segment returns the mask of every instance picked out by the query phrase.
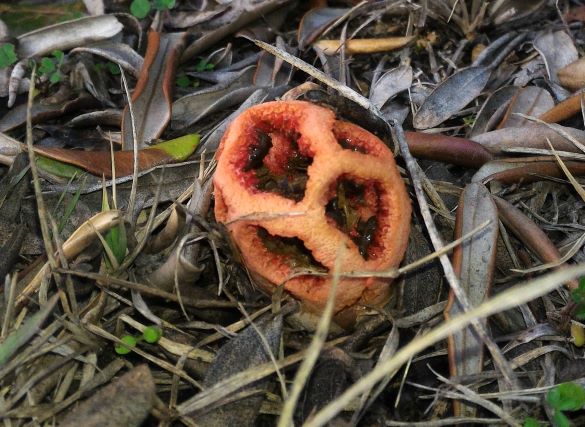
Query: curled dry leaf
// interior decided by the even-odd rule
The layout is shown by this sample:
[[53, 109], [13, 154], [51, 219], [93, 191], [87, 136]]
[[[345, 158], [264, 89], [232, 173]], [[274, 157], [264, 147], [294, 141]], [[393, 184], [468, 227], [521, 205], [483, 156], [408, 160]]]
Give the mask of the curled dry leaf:
[[77, 47], [70, 52], [73, 53], [84, 52], [94, 54], [117, 64], [137, 79], [143, 66], [144, 60], [136, 51], [126, 44], [110, 41], [103, 41], [91, 44], [92, 45]]
[[479, 168], [485, 163], [491, 161], [494, 157], [488, 150], [478, 143], [467, 139], [437, 134], [430, 134], [419, 132], [411, 132], [407, 131], [405, 134], [409, 149], [412, 155], [418, 158], [430, 159], [473, 168]]
[[[343, 43], [346, 55], [361, 54], [367, 54], [383, 52], [387, 52], [399, 49], [405, 46], [414, 40], [415, 36], [411, 36], [407, 37], [395, 37], [383, 38], [361, 39], [355, 39], [347, 40]], [[319, 40], [312, 45], [322, 50], [325, 55], [334, 55], [338, 53], [342, 44], [340, 40]]]
[[487, 67], [473, 66], [462, 70], [454, 74], [438, 85], [435, 89], [426, 99], [416, 114], [413, 119], [413, 124], [416, 129], [426, 129], [435, 127], [456, 114], [477, 97], [482, 92], [490, 77], [491, 73], [491, 69]]
[[[512, 204], [500, 197], [493, 196], [494, 201], [497, 205], [499, 216], [505, 226], [539, 258], [543, 263], [558, 263], [561, 258], [560, 252], [544, 231], [522, 212]], [[571, 280], [565, 284], [571, 289], [577, 288], [578, 284], [576, 280]]]
[[580, 92], [562, 101], [538, 117], [539, 119], [548, 123], [557, 123], [570, 118], [574, 116], [582, 111], [582, 105], [583, 93]]
[[[134, 122], [136, 142], [139, 148], [145, 148], [147, 143], [160, 137], [171, 118], [172, 95], [175, 84], [175, 73], [179, 59], [184, 47], [185, 33], [172, 33], [162, 34], [151, 30], [148, 35], [148, 41], [146, 54], [139, 78], [131, 98]], [[132, 150], [134, 139], [133, 126], [129, 106], [125, 107], [122, 122], [123, 150]]]
[[45, 55], [55, 50], [66, 50], [93, 42], [110, 38], [122, 31], [123, 26], [117, 18], [113, 15], [102, 15], [82, 18], [75, 20], [57, 24], [39, 29], [22, 35], [18, 37], [18, 44], [17, 51], [19, 58], [25, 58]]
[[[473, 307], [479, 306], [489, 295], [493, 280], [496, 260], [496, 243], [498, 236], [498, 219], [497, 210], [489, 192], [483, 184], [473, 183], [467, 186], [461, 196], [457, 214], [455, 237], [459, 238], [489, 220], [489, 225], [471, 238], [455, 248], [453, 255], [453, 266], [460, 279], [460, 283]], [[450, 336], [448, 340], [449, 362], [451, 375], [459, 377], [478, 374], [483, 371], [484, 348], [483, 343], [477, 336], [471, 328], [466, 328]], [[451, 290], [449, 297], [449, 302], [445, 310], [445, 316], [447, 320], [457, 316], [463, 311]], [[476, 413], [473, 407], [463, 405], [458, 401], [454, 401], [455, 416], [472, 416]]]
[[[487, 163], [475, 174], [472, 180], [486, 183], [490, 181], [497, 181], [504, 184], [523, 183], [528, 183], [543, 180], [549, 178], [563, 178], [566, 176], [559, 164], [554, 158], [548, 157], [536, 157], [534, 158], [506, 159], [497, 160]], [[573, 161], [565, 161], [564, 164], [573, 175], [577, 176], [581, 176], [585, 175], [585, 162]]]
[[[214, 180], [216, 199], [215, 212], [217, 220], [226, 224], [254, 278], [269, 292], [284, 283], [285, 289], [304, 302], [308, 308], [319, 311], [326, 304], [332, 278], [307, 275], [290, 278], [297, 269], [330, 271], [339, 255], [343, 271], [386, 270], [397, 266], [403, 257], [408, 239], [411, 207], [405, 188], [390, 151], [381, 140], [356, 125], [336, 119], [331, 110], [301, 101], [269, 102], [248, 109], [231, 124], [218, 151], [218, 164]], [[350, 318], [359, 303], [382, 303], [389, 294], [388, 281], [369, 277], [365, 279], [345, 278], [340, 280], [340, 289], [335, 304], [336, 313], [346, 308]], [[337, 253], [340, 246], [348, 248], [342, 253]]]

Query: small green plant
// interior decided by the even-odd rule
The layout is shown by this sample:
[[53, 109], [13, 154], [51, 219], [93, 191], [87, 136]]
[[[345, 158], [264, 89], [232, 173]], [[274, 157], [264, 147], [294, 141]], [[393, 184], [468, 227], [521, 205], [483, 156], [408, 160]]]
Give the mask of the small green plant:
[[176, 0], [133, 0], [130, 7], [130, 11], [136, 18], [141, 19], [145, 18], [150, 12], [152, 8], [159, 10], [164, 10], [171, 9], [176, 5]]
[[99, 62], [93, 65], [93, 67], [95, 71], [99, 72], [103, 72], [104, 70], [115, 76], [122, 74], [118, 65], [112, 62]]
[[4, 43], [0, 45], [0, 69], [5, 68], [17, 62], [17, 57], [15, 51], [15, 46], [11, 43]]
[[527, 417], [524, 422], [523, 427], [540, 427], [540, 423], [536, 419], [531, 417]]
[[130, 353], [131, 349], [137, 345], [137, 339], [133, 336], [129, 335], [125, 335], [121, 337], [121, 339], [122, 343], [119, 343], [115, 345], [115, 349], [116, 353], [120, 355], [124, 355]]
[[198, 72], [207, 71], [213, 70], [215, 66], [213, 63], [209, 62], [203, 58], [201, 58], [197, 63], [195, 66], [195, 70]]
[[188, 78], [190, 77], [183, 73], [176, 77], [176, 85], [182, 88], [193, 87], [198, 87], [200, 83], [198, 79], [194, 79]]
[[585, 277], [583, 277], [579, 280], [579, 284], [578, 288], [572, 291], [571, 296], [576, 305], [576, 309], [575, 314], [576, 318], [580, 320], [585, 320]]
[[135, 347], [140, 341], [144, 341], [150, 344], [154, 344], [158, 342], [162, 336], [162, 331], [159, 327], [155, 326], [147, 326], [144, 330], [141, 336], [123, 335], [120, 340], [123, 342], [115, 345], [115, 352], [120, 355], [125, 355], [131, 352], [131, 349]]
[[64, 57], [64, 53], [59, 50], [54, 50], [52, 53], [52, 57], [45, 57], [41, 58], [40, 65], [38, 69], [39, 75], [47, 76], [51, 84], [59, 83], [62, 80], [63, 76], [61, 72], [61, 67], [63, 63]]
[[555, 387], [548, 392], [546, 397], [547, 403], [553, 408], [553, 424], [557, 427], [570, 427], [570, 422], [568, 418], [564, 413], [566, 411], [574, 411], [579, 410], [585, 406], [585, 389], [576, 383], [569, 382], [560, 384]]

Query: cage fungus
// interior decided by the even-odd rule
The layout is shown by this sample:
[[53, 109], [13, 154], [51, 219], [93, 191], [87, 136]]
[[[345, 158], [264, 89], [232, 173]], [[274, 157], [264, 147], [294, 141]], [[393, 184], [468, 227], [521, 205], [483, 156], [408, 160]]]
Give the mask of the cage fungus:
[[[391, 152], [380, 139], [357, 125], [337, 119], [331, 110], [305, 101], [275, 101], [252, 107], [236, 118], [225, 134], [217, 154], [218, 163], [214, 179], [216, 220], [226, 224], [252, 276], [268, 292], [284, 283], [284, 288], [312, 310], [319, 311], [325, 306], [332, 283], [332, 277], [309, 275], [290, 277], [295, 272], [308, 269], [327, 272], [332, 270], [337, 256], [341, 256], [342, 272], [363, 271], [378, 271], [396, 267], [402, 260], [408, 240], [411, 211], [410, 201]], [[380, 304], [390, 296], [388, 279], [369, 278], [341, 278], [334, 307], [338, 313], [362, 304]]]

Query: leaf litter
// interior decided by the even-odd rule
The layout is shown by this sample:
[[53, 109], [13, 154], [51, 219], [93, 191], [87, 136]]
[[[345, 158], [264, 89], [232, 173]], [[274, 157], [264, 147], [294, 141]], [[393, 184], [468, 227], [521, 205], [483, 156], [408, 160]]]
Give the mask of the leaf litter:
[[[0, 273], [0, 415], [7, 424], [44, 423], [102, 425], [407, 425], [583, 423], [583, 370], [573, 369], [583, 357], [585, 257], [584, 147], [582, 13], [576, 2], [475, 1], [387, 2], [262, 0], [258, 1], [15, 2], [0, 6], [7, 20], [0, 48]], [[213, 216], [214, 155], [229, 124], [247, 107], [282, 98], [316, 102], [377, 135], [394, 150], [416, 214], [404, 267], [395, 270], [351, 272], [357, 277], [394, 277], [391, 300], [382, 305], [361, 307], [354, 324], [339, 324], [330, 311], [332, 297], [320, 318], [278, 288], [269, 296], [258, 290], [226, 228]], [[140, 334], [153, 323], [163, 334], [146, 342]], [[346, 272], [300, 271], [305, 274], [347, 277]], [[113, 349], [125, 342], [135, 343], [124, 356]], [[140, 19], [130, 13], [147, 4], [150, 10]], [[339, 213], [350, 204], [338, 196]], [[43, 66], [32, 76], [33, 61]]]

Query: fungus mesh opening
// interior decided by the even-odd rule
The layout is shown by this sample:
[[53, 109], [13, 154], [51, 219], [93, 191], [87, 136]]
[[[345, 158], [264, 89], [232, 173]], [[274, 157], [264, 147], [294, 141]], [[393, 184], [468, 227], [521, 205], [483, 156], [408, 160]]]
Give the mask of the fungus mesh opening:
[[282, 132], [278, 131], [265, 132], [256, 129], [255, 141], [249, 145], [244, 171], [253, 173], [255, 186], [258, 190], [275, 193], [298, 202], [304, 198], [308, 176], [307, 169], [314, 159], [301, 153], [298, 143], [299, 134], [289, 131]]
[[264, 227], [257, 227], [257, 234], [268, 251], [281, 257], [288, 266], [294, 269], [307, 269], [327, 271], [327, 268], [325, 267], [314, 258], [310, 250], [306, 247], [301, 239], [294, 237], [293, 238], [274, 235], [270, 234]]
[[342, 148], [356, 152], [367, 154], [367, 150], [363, 146], [356, 144], [351, 138], [338, 137], [337, 142]]
[[337, 228], [347, 234], [354, 242], [358, 248], [361, 256], [366, 260], [376, 258], [376, 234], [378, 230], [379, 200], [380, 194], [377, 183], [373, 181], [362, 182], [341, 176], [330, 189], [332, 196], [326, 205], [326, 214], [330, 222], [334, 223]]

